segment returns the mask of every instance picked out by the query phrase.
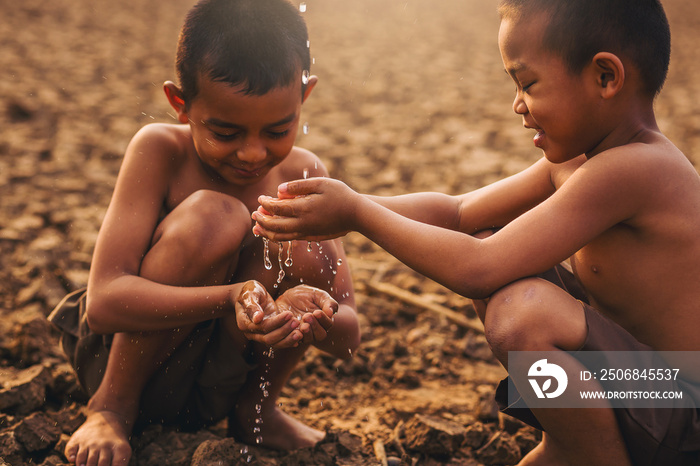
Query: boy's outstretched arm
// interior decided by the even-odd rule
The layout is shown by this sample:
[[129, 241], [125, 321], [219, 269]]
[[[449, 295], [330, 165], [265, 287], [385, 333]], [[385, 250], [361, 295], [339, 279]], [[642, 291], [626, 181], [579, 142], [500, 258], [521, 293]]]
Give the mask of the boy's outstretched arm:
[[[327, 179], [298, 180], [281, 186], [279, 200], [261, 197], [262, 208], [254, 213], [255, 231], [277, 241], [306, 238], [313, 239], [339, 236], [349, 231], [358, 231], [412, 268], [462, 295], [473, 298], [485, 297], [514, 280], [542, 272], [566, 259], [601, 233], [616, 224], [634, 217], [640, 205], [649, 194], [646, 190], [649, 174], [636, 169], [632, 157], [605, 155], [587, 161], [585, 170], [571, 170], [567, 181], [556, 192], [508, 223], [494, 235], [481, 240], [464, 233], [416, 221], [399, 214], [367, 197], [355, 192], [339, 181]], [[509, 210], [507, 193], [499, 189], [491, 193], [487, 202], [507, 207], [496, 209], [501, 214]], [[513, 192], [509, 195], [521, 199], [536, 199], [525, 193]]]
[[554, 193], [553, 178], [561, 171], [543, 158], [523, 171], [476, 190], [456, 196], [433, 192], [413, 193], [394, 196], [379, 196], [365, 195], [370, 199], [403, 216], [421, 222], [465, 233], [472, 234], [485, 230], [504, 226]]

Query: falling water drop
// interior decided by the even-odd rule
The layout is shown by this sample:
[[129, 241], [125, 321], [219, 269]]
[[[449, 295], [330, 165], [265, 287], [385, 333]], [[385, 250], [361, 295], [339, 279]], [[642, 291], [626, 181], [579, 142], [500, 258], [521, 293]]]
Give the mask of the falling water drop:
[[285, 273], [283, 269], [283, 243], [279, 242], [278, 245], [278, 259], [279, 271], [277, 280], [276, 284], [279, 285], [282, 281], [285, 275]]
[[292, 252], [293, 243], [290, 240], [288, 243], [287, 257], [284, 263], [286, 267], [290, 267], [293, 265]]
[[312, 244], [311, 242], [307, 242], [307, 252], [312, 252]]
[[309, 83], [310, 75], [309, 71], [308, 70], [304, 70], [302, 74], [302, 84], [306, 85]]
[[299, 6], [299, 11], [303, 13], [306, 12], [307, 6], [305, 2], [301, 2]]
[[309, 135], [309, 123], [307, 122], [305, 122], [302, 127], [303, 134], [307, 135], [308, 133]]
[[272, 266], [269, 255], [269, 241], [268, 239], [263, 237], [264, 251], [264, 265], [267, 270], [271, 270]]

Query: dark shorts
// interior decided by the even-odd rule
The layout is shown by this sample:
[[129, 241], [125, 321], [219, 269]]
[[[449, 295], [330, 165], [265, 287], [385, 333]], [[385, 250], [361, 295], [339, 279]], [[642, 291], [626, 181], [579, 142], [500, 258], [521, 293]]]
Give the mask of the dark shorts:
[[[196, 428], [222, 419], [228, 415], [234, 407], [236, 395], [245, 381], [248, 373], [254, 368], [235, 347], [218, 320], [211, 320], [199, 324], [150, 379], [142, 394], [139, 423], [158, 422], [175, 424], [185, 427]], [[66, 296], [47, 319], [61, 331], [61, 345], [69, 361], [75, 370], [81, 385], [90, 397], [95, 393], [103, 377], [111, 345], [112, 335], [99, 335], [92, 332], [87, 323], [85, 308], [85, 290], [79, 290]]]
[[[613, 408], [621, 432], [634, 465], [651, 465], [696, 466], [700, 465], [700, 387], [681, 381], [678, 384], [686, 397], [683, 408]], [[651, 351], [650, 347], [639, 342], [626, 330], [587, 304], [585, 295], [572, 274], [563, 267], [559, 266], [540, 276], [562, 288], [581, 301], [588, 329], [587, 339], [579, 351], [598, 351], [602, 352], [625, 351]], [[496, 390], [496, 400], [502, 412], [512, 416], [540, 430], [544, 430], [522, 398], [508, 405], [508, 388], [514, 389], [508, 378], [501, 381]]]

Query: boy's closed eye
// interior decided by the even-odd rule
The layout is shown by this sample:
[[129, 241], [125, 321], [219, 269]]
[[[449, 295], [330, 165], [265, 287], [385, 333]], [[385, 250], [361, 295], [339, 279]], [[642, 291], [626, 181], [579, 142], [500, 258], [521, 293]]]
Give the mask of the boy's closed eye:
[[[236, 139], [242, 135], [242, 132], [239, 131], [231, 133], [222, 133], [211, 130], [212, 134], [216, 139], [224, 141], [231, 141]], [[270, 139], [281, 139], [285, 137], [289, 134], [289, 130], [287, 128], [286, 130], [276, 131], [267, 131], [267, 134]]]
[[272, 131], [268, 131], [268, 134], [271, 139], [281, 139], [288, 135], [289, 133], [289, 129], [284, 129], [286, 130]]
[[536, 82], [537, 81], [533, 81], [527, 84], [522, 86], [522, 92], [527, 93], [530, 89]]
[[211, 131], [213, 136], [217, 139], [223, 141], [230, 141], [235, 139], [241, 135], [241, 132], [227, 133], [221, 133], [213, 131]]

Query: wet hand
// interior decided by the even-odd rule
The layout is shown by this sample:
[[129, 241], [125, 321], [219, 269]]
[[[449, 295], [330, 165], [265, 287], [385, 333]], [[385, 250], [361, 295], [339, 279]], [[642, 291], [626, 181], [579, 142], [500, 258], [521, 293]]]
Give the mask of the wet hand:
[[274, 241], [285, 241], [302, 239], [310, 241], [322, 241], [342, 236], [353, 228], [349, 227], [353, 206], [352, 201], [357, 194], [340, 181], [327, 178], [313, 178], [284, 183], [278, 187], [278, 198], [260, 196], [258, 200], [261, 205], [252, 216], [256, 223], [253, 229], [254, 233], [264, 236]]
[[276, 302], [279, 312], [288, 311], [294, 314], [301, 324], [299, 328], [303, 335], [303, 343], [310, 343], [322, 341], [327, 337], [327, 333], [333, 324], [333, 317], [338, 311], [338, 303], [325, 290], [305, 285], [299, 285], [287, 291], [278, 298]]
[[289, 309], [280, 310], [274, 300], [260, 283], [254, 280], [250, 280], [244, 284], [235, 302], [237, 326], [248, 340], [255, 341], [276, 349], [292, 347], [297, 346], [304, 337], [304, 333], [299, 328], [302, 324]]

